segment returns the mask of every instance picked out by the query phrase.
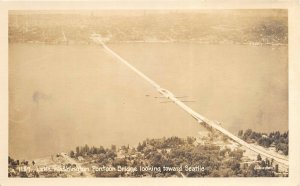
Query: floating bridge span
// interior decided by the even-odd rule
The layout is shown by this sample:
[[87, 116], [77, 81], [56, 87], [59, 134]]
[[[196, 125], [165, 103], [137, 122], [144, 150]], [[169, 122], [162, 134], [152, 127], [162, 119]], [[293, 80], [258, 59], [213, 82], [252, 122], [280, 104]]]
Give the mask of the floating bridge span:
[[143, 73], [137, 69], [127, 61], [121, 57], [103, 43], [101, 36], [97, 34], [92, 34], [91, 39], [95, 42], [99, 44], [104, 48], [106, 52], [110, 54], [118, 60], [124, 64], [132, 70], [142, 78], [152, 85], [161, 95], [170, 100], [176, 104], [182, 109], [192, 116], [192, 117], [196, 119], [198, 123], [214, 129], [217, 130], [234, 141], [247, 148], [250, 150], [255, 152], [267, 158], [272, 159], [282, 166], [282, 168], [287, 169], [289, 164], [288, 159], [279, 155], [273, 154], [265, 150], [259, 149], [253, 145], [250, 144], [241, 139], [222, 127], [219, 123], [210, 120], [206, 118], [192, 109], [181, 101], [182, 100], [177, 99], [175, 95], [169, 91], [159, 86], [159, 84], [158, 84]]

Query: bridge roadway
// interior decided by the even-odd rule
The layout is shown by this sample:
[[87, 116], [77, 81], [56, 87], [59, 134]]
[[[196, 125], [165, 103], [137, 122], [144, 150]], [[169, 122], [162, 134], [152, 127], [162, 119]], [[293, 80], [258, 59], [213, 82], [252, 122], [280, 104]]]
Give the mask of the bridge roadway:
[[113, 56], [132, 70], [149, 83], [161, 94], [165, 97], [171, 100], [181, 108], [193, 117], [201, 124], [205, 124], [212, 128], [217, 130], [228, 137], [245, 147], [252, 151], [253, 151], [263, 156], [273, 160], [282, 166], [287, 169], [289, 164], [287, 159], [278, 155], [269, 153], [269, 152], [259, 149], [252, 145], [239, 138], [230, 132], [225, 129], [220, 125], [215, 122], [208, 119], [196, 112], [174, 96], [174, 94], [167, 90], [162, 88], [154, 81], [148, 77], [125, 60], [113, 51], [103, 43], [101, 37], [96, 34], [92, 34], [91, 39], [95, 42], [101, 44], [102, 46], [105, 50], [107, 52]]

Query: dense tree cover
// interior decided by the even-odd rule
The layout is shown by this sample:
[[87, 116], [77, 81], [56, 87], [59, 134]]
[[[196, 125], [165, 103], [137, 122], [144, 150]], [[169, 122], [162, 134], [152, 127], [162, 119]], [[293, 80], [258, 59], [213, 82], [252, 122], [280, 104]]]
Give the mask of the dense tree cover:
[[288, 151], [289, 135], [288, 131], [283, 133], [281, 133], [278, 131], [269, 133], [269, 134], [252, 131], [251, 129], [247, 129], [244, 133], [243, 129], [238, 132], [238, 136], [242, 139], [246, 141], [252, 141], [254, 140], [257, 144], [267, 148], [274, 146], [276, 149], [276, 151], [281, 151], [284, 153], [282, 154], [288, 155]]
[[[249, 162], [244, 160], [244, 151], [238, 148], [231, 149], [221, 145], [216, 145], [208, 141], [208, 143], [196, 143], [196, 138], [190, 137], [185, 139], [177, 137], [171, 137], [159, 139], [147, 139], [138, 144], [136, 148], [134, 147], [124, 146], [118, 147], [112, 144], [111, 148], [97, 147], [85, 145], [81, 147], [79, 146], [69, 152], [69, 156], [76, 161], [80, 162], [81, 166], [92, 169], [93, 167], [114, 168], [110, 171], [91, 171], [91, 174], [97, 177], [174, 177], [180, 177], [184, 176], [191, 177], [248, 177], [271, 176], [278, 176], [279, 167], [274, 164], [273, 160], [263, 159], [259, 154], [255, 161]], [[15, 160], [10, 157], [8, 158], [9, 166], [9, 177], [39, 177], [40, 175], [35, 172], [29, 174], [25, 171], [19, 171], [19, 167], [26, 165], [33, 167], [37, 163], [33, 162]], [[57, 154], [54, 158], [62, 159], [62, 161], [52, 160], [60, 165], [68, 167], [76, 167], [76, 164], [70, 164], [61, 154]], [[48, 172], [41, 175], [43, 177], [68, 177], [70, 173]], [[257, 134], [247, 131], [246, 132], [248, 136], [256, 136]], [[136, 168], [134, 172], [125, 168]], [[278, 135], [277, 133], [272, 133], [270, 137]], [[126, 169], [118, 171], [116, 170], [120, 168]], [[78, 174], [73, 176], [84, 176]], [[144, 171], [142, 167], [146, 168]]]
[[104, 154], [108, 155], [105, 157], [109, 158], [113, 158], [116, 157], [116, 146], [114, 145], [112, 145], [111, 149], [106, 148], [106, 150], [103, 146], [97, 147], [90, 147], [87, 145], [86, 145], [82, 147], [78, 146], [76, 147], [75, 152], [72, 149], [69, 154], [71, 158], [78, 158], [80, 156], [85, 156], [99, 154]]
[[[84, 157], [86, 165], [90, 167], [95, 166], [101, 166], [118, 168], [118, 166], [125, 167], [154, 167], [160, 170], [155, 170], [143, 171], [139, 169], [133, 172], [119, 171], [110, 171], [108, 172], [102, 171], [94, 173], [96, 177], [142, 177], [146, 176], [151, 177], [170, 177], [174, 176], [179, 177], [183, 175], [190, 177], [230, 177], [237, 176], [241, 177], [262, 176], [275, 176], [274, 170], [257, 169], [257, 167], [262, 167], [271, 166], [269, 160], [264, 160], [261, 158], [256, 162], [244, 164], [242, 159], [244, 151], [239, 149], [230, 150], [230, 149], [211, 144], [200, 144], [194, 143], [197, 139], [190, 137], [184, 139], [177, 137], [169, 137], [171, 138], [153, 139], [147, 139], [139, 143], [136, 148], [125, 146], [119, 148], [113, 147], [110, 149], [101, 148], [102, 151], [95, 147], [89, 148], [91, 152], [85, 152], [84, 147], [78, 147], [79, 151], [78, 153]], [[184, 167], [203, 167], [203, 170], [191, 171]], [[180, 170], [174, 169], [166, 171], [163, 167], [182, 167]]]

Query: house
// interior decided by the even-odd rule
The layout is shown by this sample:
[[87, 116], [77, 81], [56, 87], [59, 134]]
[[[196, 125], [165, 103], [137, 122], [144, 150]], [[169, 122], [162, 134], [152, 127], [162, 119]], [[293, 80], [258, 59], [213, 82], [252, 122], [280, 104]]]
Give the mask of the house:
[[81, 156], [79, 156], [76, 158], [80, 161], [83, 161], [85, 159]]
[[255, 140], [251, 139], [247, 139], [246, 142], [249, 143], [255, 143]]
[[275, 143], [274, 142], [269, 146], [272, 147], [276, 147]]

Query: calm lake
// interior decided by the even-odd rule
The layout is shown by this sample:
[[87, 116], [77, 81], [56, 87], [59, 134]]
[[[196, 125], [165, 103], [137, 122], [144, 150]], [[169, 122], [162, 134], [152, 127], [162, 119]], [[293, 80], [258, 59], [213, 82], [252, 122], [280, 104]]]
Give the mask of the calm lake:
[[[9, 154], [15, 158], [36, 158], [45, 156], [55, 153], [69, 150], [84, 144], [109, 147], [113, 144], [119, 145], [137, 145], [139, 141], [149, 138], [167, 137], [176, 135], [181, 137], [196, 136], [199, 130], [206, 130], [198, 125], [196, 121], [173, 103], [167, 102], [166, 98], [161, 98], [154, 88], [128, 68], [108, 54], [99, 46], [87, 46], [73, 45], [65, 46], [26, 44], [10, 44], [9, 50]], [[251, 129], [264, 132], [288, 130], [288, 47], [232, 45], [209, 45], [185, 43], [119, 43], [107, 45], [113, 50], [164, 88], [172, 92], [192, 108], [209, 119], [221, 122], [223, 127], [236, 134], [239, 129]]]

